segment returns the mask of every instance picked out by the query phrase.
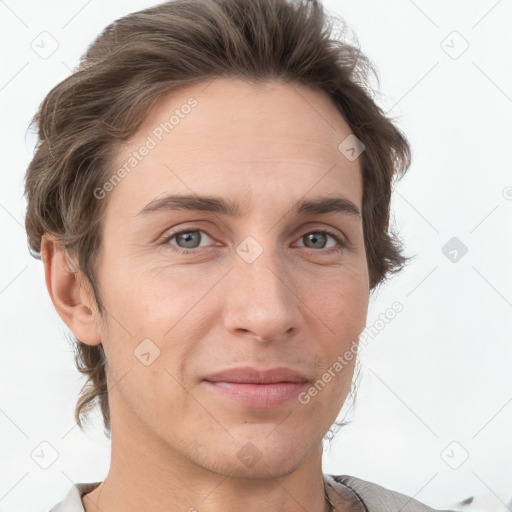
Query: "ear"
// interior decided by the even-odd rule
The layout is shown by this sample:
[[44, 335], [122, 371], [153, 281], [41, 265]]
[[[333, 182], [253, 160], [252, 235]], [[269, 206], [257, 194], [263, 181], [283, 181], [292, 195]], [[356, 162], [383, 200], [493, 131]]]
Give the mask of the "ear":
[[96, 325], [99, 314], [92, 298], [81, 282], [81, 273], [70, 264], [69, 257], [60, 240], [53, 234], [45, 233], [42, 238], [41, 245], [41, 254], [45, 272], [45, 280], [50, 297], [57, 312], [78, 340], [90, 345], [101, 345], [101, 338]]

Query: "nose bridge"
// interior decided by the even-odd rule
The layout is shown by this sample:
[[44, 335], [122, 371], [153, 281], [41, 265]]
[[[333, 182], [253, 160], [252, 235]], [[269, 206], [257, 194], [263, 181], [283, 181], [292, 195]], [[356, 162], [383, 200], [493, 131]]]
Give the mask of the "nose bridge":
[[299, 320], [298, 299], [293, 290], [294, 284], [290, 280], [283, 254], [271, 233], [264, 236], [258, 235], [259, 240], [252, 236], [248, 236], [236, 248], [236, 257], [234, 262], [233, 283], [230, 293], [233, 299], [227, 327], [231, 329], [240, 329], [250, 331], [261, 339], [270, 340], [284, 335], [297, 326]]

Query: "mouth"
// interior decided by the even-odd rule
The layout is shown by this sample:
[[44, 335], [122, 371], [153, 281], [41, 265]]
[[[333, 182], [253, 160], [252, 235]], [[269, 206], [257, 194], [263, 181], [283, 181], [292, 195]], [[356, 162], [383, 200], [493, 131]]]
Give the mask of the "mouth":
[[307, 383], [287, 382], [283, 382], [267, 384], [256, 384], [238, 383], [217, 381], [215, 382], [205, 381], [205, 384], [211, 389], [217, 393], [242, 405], [252, 408], [266, 409], [280, 406], [295, 398], [307, 387]]
[[250, 408], [267, 409], [277, 407], [297, 398], [298, 394], [306, 388], [309, 382], [306, 376], [294, 370], [285, 367], [263, 370], [250, 367], [239, 367], [220, 372], [205, 378], [204, 382], [207, 387], [218, 395]]

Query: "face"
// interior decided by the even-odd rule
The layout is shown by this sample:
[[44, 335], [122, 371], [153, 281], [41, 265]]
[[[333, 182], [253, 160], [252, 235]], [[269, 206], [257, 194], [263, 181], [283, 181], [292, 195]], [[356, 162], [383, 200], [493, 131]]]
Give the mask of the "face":
[[[107, 355], [113, 437], [138, 438], [161, 448], [160, 452], [194, 465], [226, 475], [285, 475], [301, 465], [332, 425], [350, 389], [355, 358], [344, 358], [365, 326], [369, 291], [362, 222], [362, 179], [359, 159], [348, 160], [337, 147], [352, 132], [326, 95], [297, 84], [291, 85], [273, 81], [257, 86], [235, 79], [219, 79], [175, 92], [156, 105], [135, 136], [118, 149], [113, 170], [128, 169], [102, 199], [108, 202], [102, 228], [102, 251], [97, 275], [107, 315], [98, 332]], [[263, 370], [287, 367], [301, 375], [303, 381], [292, 383], [289, 375], [275, 374], [275, 384], [234, 383], [235, 377], [224, 376], [213, 382], [215, 373], [240, 367]], [[187, 204], [165, 199], [170, 196], [191, 196]]]

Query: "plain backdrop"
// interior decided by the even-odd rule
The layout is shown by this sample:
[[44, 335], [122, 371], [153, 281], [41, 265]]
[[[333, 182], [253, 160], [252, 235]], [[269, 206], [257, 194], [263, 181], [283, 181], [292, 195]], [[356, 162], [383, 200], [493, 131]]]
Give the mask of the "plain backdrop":
[[[341, 413], [351, 420], [324, 449], [324, 472], [357, 476], [414, 497], [434, 507], [446, 508], [475, 495], [473, 510], [501, 510], [512, 495], [512, 321], [512, 1], [332, 0], [324, 2], [325, 8], [342, 16], [365, 54], [374, 62], [380, 77], [378, 102], [406, 134], [413, 149], [413, 163], [404, 179], [396, 185], [392, 206], [394, 224], [404, 242], [407, 255], [417, 255], [401, 274], [389, 281], [372, 299], [367, 321], [374, 334], [360, 354], [361, 370], [356, 406]], [[42, 263], [29, 256], [24, 225], [23, 177], [34, 148], [34, 137], [26, 132], [31, 118], [49, 89], [70, 74], [81, 54], [106, 25], [123, 15], [155, 4], [146, 0], [109, 1], [89, 0], [28, 1], [0, 0], [0, 125], [1, 163], [0, 210], [1, 241], [0, 288], [0, 511], [47, 511], [62, 498], [73, 482], [100, 481], [107, 473], [110, 459], [109, 442], [103, 436], [99, 415], [84, 433], [74, 424], [73, 411], [83, 380], [75, 368], [64, 325], [53, 308], [45, 286]], [[383, 327], [377, 320], [398, 300], [404, 309]], [[36, 48], [43, 37], [48, 55]]]

